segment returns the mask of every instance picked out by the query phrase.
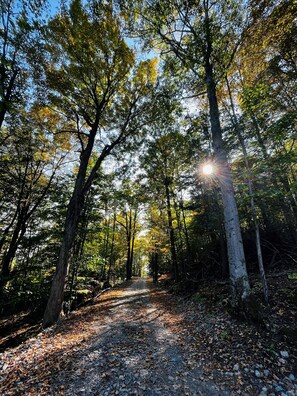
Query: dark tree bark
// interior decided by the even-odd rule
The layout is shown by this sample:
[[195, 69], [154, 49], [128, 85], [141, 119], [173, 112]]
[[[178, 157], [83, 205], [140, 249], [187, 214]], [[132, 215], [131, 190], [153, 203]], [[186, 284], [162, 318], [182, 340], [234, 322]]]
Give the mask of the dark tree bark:
[[131, 254], [132, 234], [132, 213], [130, 208], [129, 214], [129, 218], [127, 214], [126, 215], [126, 230], [127, 250], [126, 269], [126, 280], [130, 280], [132, 277], [132, 259]]
[[134, 248], [136, 232], [137, 207], [137, 205], [134, 211], [134, 214], [132, 209], [130, 207], [129, 214], [126, 213], [126, 224], [125, 228], [126, 230], [127, 250], [126, 271], [126, 279], [129, 280], [132, 278], [133, 270], [133, 264]]
[[112, 234], [112, 238], [110, 250], [109, 255], [109, 262], [107, 274], [107, 283], [110, 283], [110, 278], [113, 261], [113, 254], [115, 238], [116, 222], [116, 210], [114, 210], [113, 223]]
[[20, 219], [17, 223], [15, 228], [7, 250], [5, 254], [4, 255], [2, 262], [2, 278], [8, 280], [10, 275], [10, 265], [15, 256], [15, 254], [19, 245], [19, 241], [21, 240], [24, 235], [26, 231], [26, 224]]
[[158, 273], [159, 269], [158, 260], [159, 255], [157, 249], [156, 244], [155, 246], [155, 250], [152, 255], [152, 266], [153, 278], [153, 282], [156, 283], [158, 282]]
[[175, 281], [178, 282], [179, 280], [179, 272], [178, 267], [176, 250], [175, 241], [175, 235], [173, 225], [172, 212], [170, 195], [170, 191], [169, 187], [170, 183], [170, 179], [169, 178], [165, 176], [164, 184], [165, 188], [166, 199], [167, 215], [169, 232], [170, 242], [171, 255], [172, 263], [172, 267]]
[[132, 233], [131, 250], [131, 278], [134, 272], [133, 271], [134, 253], [135, 240], [136, 234], [136, 229], [137, 211], [137, 205], [134, 212], [133, 220]]
[[[81, 155], [79, 169], [77, 175], [74, 189], [68, 206], [61, 245], [60, 247], [56, 269], [52, 284], [49, 298], [43, 320], [43, 327], [45, 328], [56, 322], [59, 318], [62, 308], [64, 297], [64, 289], [68, 272], [70, 252], [74, 242], [77, 230], [79, 220], [84, 203], [85, 197], [90, 188], [85, 189], [86, 174], [89, 160], [91, 155], [97, 130], [98, 126], [98, 122], [91, 129], [87, 146]], [[98, 160], [103, 160], [103, 152]]]
[[179, 262], [181, 267], [181, 273], [179, 277], [184, 278], [186, 274], [186, 256], [188, 256], [188, 252], [185, 252], [184, 245], [184, 232], [181, 218], [181, 214], [179, 208], [176, 197], [175, 193], [173, 199], [174, 208], [176, 216], [178, 235], [177, 256]]

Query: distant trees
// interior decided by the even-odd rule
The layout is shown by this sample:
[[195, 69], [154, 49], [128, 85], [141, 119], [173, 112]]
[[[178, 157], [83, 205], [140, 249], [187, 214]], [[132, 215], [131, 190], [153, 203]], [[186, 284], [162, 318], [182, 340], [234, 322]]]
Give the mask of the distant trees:
[[135, 182], [134, 186], [130, 185], [127, 181], [124, 181], [121, 188], [121, 192], [118, 193], [117, 199], [120, 212], [116, 219], [117, 223], [123, 228], [126, 240], [127, 253], [126, 258], [126, 279], [128, 280], [132, 279], [133, 267], [134, 252], [136, 236], [139, 230], [139, 226], [138, 224], [141, 207], [141, 203], [142, 199], [141, 192], [139, 188]]
[[[183, 226], [178, 207], [180, 203], [181, 196], [177, 195], [181, 193], [182, 187], [182, 178], [189, 169], [190, 163], [189, 158], [191, 150], [189, 143], [189, 139], [174, 130], [170, 130], [170, 126], [164, 130], [160, 124], [155, 142], [149, 142], [146, 155], [143, 158], [142, 165], [147, 182], [147, 189], [150, 191], [149, 196], [155, 205], [157, 204], [161, 215], [162, 211], [167, 223], [166, 226], [169, 239], [172, 268], [172, 272], [176, 281], [179, 281], [181, 277], [178, 261], [178, 253], [181, 253], [181, 246], [178, 248], [176, 232], [181, 233], [185, 233], [185, 241], [187, 237], [186, 232]], [[156, 240], [156, 243], [160, 242]]]

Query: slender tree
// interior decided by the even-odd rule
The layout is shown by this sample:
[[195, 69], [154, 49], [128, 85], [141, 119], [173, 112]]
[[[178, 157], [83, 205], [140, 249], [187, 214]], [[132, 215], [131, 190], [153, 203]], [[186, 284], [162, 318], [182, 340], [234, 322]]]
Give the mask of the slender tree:
[[226, 81], [228, 92], [231, 108], [231, 117], [233, 125], [236, 131], [237, 136], [242, 150], [247, 176], [247, 180], [250, 202], [251, 213], [254, 224], [255, 232], [255, 237], [257, 254], [258, 264], [262, 282], [264, 297], [266, 303], [268, 304], [269, 300], [268, 288], [264, 266], [263, 259], [261, 243], [259, 221], [258, 223], [257, 216], [254, 195], [254, 187], [253, 187], [251, 170], [245, 141], [238, 118], [236, 112], [229, 82], [226, 76]]
[[[74, 0], [71, 4], [69, 10], [64, 10], [63, 15], [55, 17], [49, 24], [48, 60], [45, 65], [48, 86], [52, 93], [50, 99], [70, 120], [74, 120], [68, 132], [80, 142], [80, 158], [74, 188], [68, 207], [57, 265], [43, 322], [44, 327], [50, 326], [57, 321], [62, 310], [65, 283], [68, 272], [69, 255], [73, 245], [81, 212], [84, 205], [86, 195], [91, 187], [105, 158], [117, 147], [142, 128], [141, 110], [145, 105], [142, 98], [148, 93], [152, 81], [155, 76], [154, 61], [141, 62], [132, 74], [131, 70], [135, 62], [134, 54], [122, 38], [120, 20], [115, 16], [111, 7], [105, 4], [94, 4], [89, 9], [85, 9], [78, 0]], [[95, 145], [98, 156], [92, 167], [88, 169]]]

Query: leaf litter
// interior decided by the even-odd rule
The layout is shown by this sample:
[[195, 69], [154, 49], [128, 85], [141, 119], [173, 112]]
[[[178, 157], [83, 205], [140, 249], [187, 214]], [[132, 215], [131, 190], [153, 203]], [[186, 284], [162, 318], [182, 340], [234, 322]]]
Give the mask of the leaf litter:
[[219, 306], [208, 309], [203, 305], [175, 296], [145, 280], [138, 279], [119, 288], [113, 289], [102, 295], [91, 305], [74, 312], [56, 326], [42, 332], [16, 348], [7, 350], [2, 354], [0, 364], [0, 395], [177, 395], [297, 395], [297, 389], [293, 366], [296, 360], [293, 350], [283, 343], [276, 345], [274, 339], [269, 343], [262, 330], [233, 319]]

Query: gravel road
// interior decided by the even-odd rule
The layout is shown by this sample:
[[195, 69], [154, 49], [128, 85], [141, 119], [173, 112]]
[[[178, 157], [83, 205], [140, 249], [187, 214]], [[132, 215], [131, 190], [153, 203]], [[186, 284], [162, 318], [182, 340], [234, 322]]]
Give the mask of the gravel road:
[[150, 301], [150, 291], [144, 279], [137, 279], [125, 290], [121, 296], [111, 299], [109, 312], [105, 319], [105, 323], [93, 321], [92, 327], [97, 334], [88, 347], [80, 350], [73, 357], [71, 367], [59, 374], [54, 380], [57, 389], [64, 383], [64, 395], [98, 395], [102, 396], [119, 395], [163, 395], [203, 395], [207, 396], [228, 395], [228, 391], [222, 391], [213, 383], [200, 381], [201, 369], [190, 364], [188, 353], [179, 345], [178, 336], [169, 331], [166, 327], [158, 313], [157, 307]]

